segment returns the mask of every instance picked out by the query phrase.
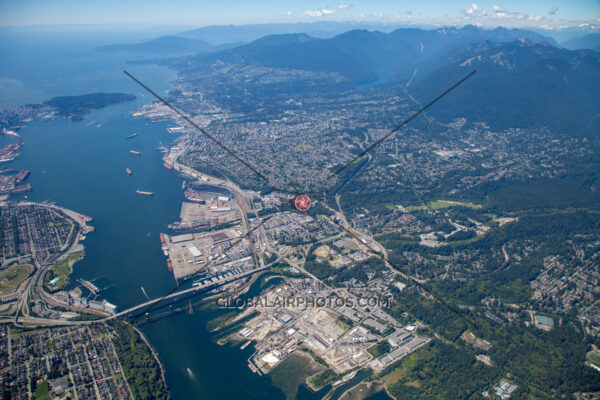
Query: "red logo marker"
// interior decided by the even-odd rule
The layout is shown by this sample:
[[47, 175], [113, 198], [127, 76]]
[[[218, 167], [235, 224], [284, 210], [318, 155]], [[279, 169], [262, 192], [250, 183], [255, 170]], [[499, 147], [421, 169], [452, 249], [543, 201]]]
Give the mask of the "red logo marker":
[[309, 197], [305, 195], [299, 195], [301, 196], [297, 196], [294, 200], [295, 207], [300, 211], [306, 211], [310, 208], [311, 204], [311, 201]]

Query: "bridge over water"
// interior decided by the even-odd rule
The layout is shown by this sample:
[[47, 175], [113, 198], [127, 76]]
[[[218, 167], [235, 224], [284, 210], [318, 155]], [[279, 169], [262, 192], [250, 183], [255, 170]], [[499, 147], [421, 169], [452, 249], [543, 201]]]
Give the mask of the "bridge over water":
[[[227, 275], [227, 273], [214, 277], [206, 278], [204, 282], [195, 282], [191, 288], [178, 291], [168, 295], [153, 299], [124, 310], [103, 319], [101, 321], [107, 321], [133, 314], [136, 312], [144, 313], [151, 308], [154, 310], [168, 306], [172, 301], [168, 300], [178, 301], [197, 294], [200, 292], [206, 292], [253, 274], [269, 268], [269, 265], [264, 267], [256, 268], [238, 273], [240, 274]], [[166, 303], [159, 306], [158, 303]]]

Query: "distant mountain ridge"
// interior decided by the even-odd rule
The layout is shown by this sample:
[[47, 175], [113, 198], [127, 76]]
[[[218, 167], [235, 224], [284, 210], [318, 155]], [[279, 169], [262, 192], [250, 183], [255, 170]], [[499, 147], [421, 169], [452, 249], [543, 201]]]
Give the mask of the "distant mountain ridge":
[[[279, 24], [232, 25], [210, 26], [182, 32], [179, 36], [197, 39], [201, 39], [214, 44], [220, 44], [238, 42], [250, 42], [266, 36], [299, 33], [304, 33], [312, 37], [326, 39], [354, 30], [361, 30], [378, 31], [386, 33], [398, 30], [433, 32], [438, 29], [432, 26], [427, 28], [421, 27], [403, 27], [399, 25], [376, 23], [360, 23], [322, 22], [315, 22], [311, 23]], [[528, 30], [518, 29], [509, 29], [500, 27], [493, 30], [487, 30], [498, 35], [517, 34], [512, 38], [521, 37], [534, 41], [549, 41], [554, 44], [554, 40], [546, 36]], [[452, 30], [461, 30], [457, 28], [441, 28]], [[472, 25], [464, 27], [469, 29], [469, 27], [479, 29]]]
[[270, 67], [329, 72], [338, 72], [350, 79], [359, 82], [373, 81], [381, 71], [391, 72], [399, 79], [404, 79], [413, 72], [414, 68], [445, 53], [470, 44], [488, 40], [495, 42], [508, 42], [521, 37], [537, 42], [556, 43], [551, 39], [527, 30], [498, 28], [491, 30], [486, 30], [470, 25], [462, 28], [442, 28], [434, 30], [425, 30], [414, 28], [403, 28], [387, 33], [377, 31], [355, 30], [346, 32], [329, 39], [318, 39], [303, 33], [276, 35], [270, 35], [238, 47], [206, 54], [188, 57], [174, 62], [175, 67], [186, 68], [218, 62], [248, 64]]
[[228, 47], [226, 46], [215, 46], [203, 40], [174, 36], [163, 36], [152, 40], [140, 43], [108, 45], [96, 48], [100, 51], [114, 53], [127, 53], [145, 55], [160, 55], [164, 56], [173, 55], [179, 55], [201, 53], [216, 51]]
[[590, 49], [596, 51], [600, 51], [600, 33], [593, 33], [573, 38], [562, 43], [561, 44], [562, 47], [572, 50], [586, 49]]
[[397, 29], [399, 25], [393, 25], [373, 22], [369, 23], [343, 22], [319, 21], [321, 22], [301, 23], [261, 24], [239, 25], [219, 25], [209, 26], [182, 32], [178, 36], [204, 40], [210, 43], [216, 44], [241, 43], [248, 43], [262, 38], [266, 36], [299, 33], [304, 33], [312, 37], [324, 39], [330, 38], [350, 30], [362, 29], [377, 30], [387, 32]]

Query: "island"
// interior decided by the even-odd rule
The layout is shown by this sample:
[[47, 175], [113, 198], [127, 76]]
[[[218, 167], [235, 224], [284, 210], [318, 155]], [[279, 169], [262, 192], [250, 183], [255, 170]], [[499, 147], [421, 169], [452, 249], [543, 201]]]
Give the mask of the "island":
[[135, 100], [136, 96], [132, 94], [120, 93], [109, 93], [99, 92], [87, 94], [70, 96], [57, 96], [45, 101], [41, 104], [27, 104], [22, 106], [5, 109], [0, 111], [0, 133], [10, 135], [16, 135], [16, 131], [26, 123], [37, 117], [43, 116], [47, 118], [62, 117], [75, 121], [81, 121], [85, 115], [95, 110], [103, 108], [112, 105]]
[[124, 102], [136, 100], [136, 96], [131, 94], [119, 93], [101, 93], [96, 93], [73, 96], [63, 96], [53, 97], [49, 100], [42, 103], [45, 105], [55, 109], [56, 115], [74, 120], [81, 120], [85, 114], [97, 109], [103, 108], [107, 106]]

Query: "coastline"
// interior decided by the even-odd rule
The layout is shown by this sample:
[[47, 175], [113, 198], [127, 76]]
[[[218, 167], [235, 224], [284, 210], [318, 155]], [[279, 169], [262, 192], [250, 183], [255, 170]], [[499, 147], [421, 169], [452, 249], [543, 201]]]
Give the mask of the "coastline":
[[165, 370], [161, 361], [159, 357], [154, 348], [149, 341], [145, 336], [142, 331], [137, 328], [137, 327], [130, 325], [137, 333], [144, 342], [152, 354], [153, 357], [159, 366], [161, 374], [161, 379], [167, 390], [168, 392], [168, 387], [166, 379], [166, 375]]

